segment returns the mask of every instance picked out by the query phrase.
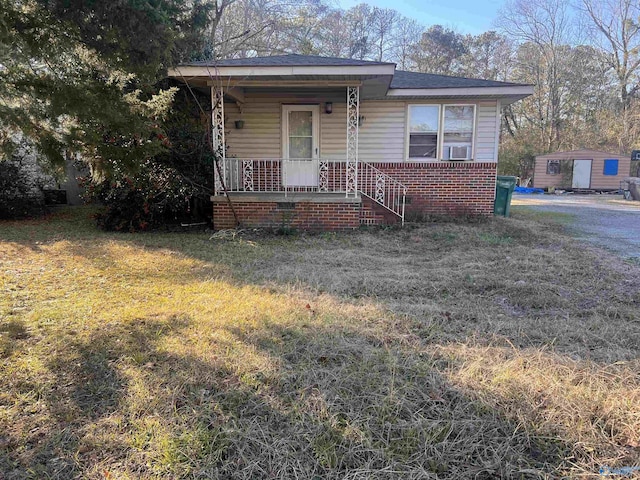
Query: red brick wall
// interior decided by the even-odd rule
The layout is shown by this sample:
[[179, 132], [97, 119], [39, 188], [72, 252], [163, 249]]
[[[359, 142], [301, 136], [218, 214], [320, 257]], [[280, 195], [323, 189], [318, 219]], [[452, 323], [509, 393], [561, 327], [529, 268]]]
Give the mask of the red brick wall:
[[[294, 202], [295, 207], [291, 209], [280, 208], [277, 202], [243, 202], [232, 198], [234, 207], [242, 227], [260, 227], [277, 228], [281, 226], [285, 226], [303, 230], [324, 231], [347, 230], [357, 228], [359, 224], [360, 203], [351, 202], [346, 203], [334, 202]], [[214, 216], [213, 220], [215, 230], [235, 227], [233, 213], [227, 203], [216, 200], [213, 205]]]
[[[407, 219], [413, 214], [458, 215], [491, 215], [493, 211], [493, 203], [495, 190], [496, 163], [462, 162], [438, 162], [436, 163], [376, 163], [375, 167], [387, 173], [407, 186], [410, 202], [406, 206]], [[360, 203], [322, 202], [295, 202], [294, 209], [285, 209], [276, 202], [255, 202], [241, 201], [236, 196], [233, 203], [242, 225], [246, 227], [278, 227], [284, 225], [303, 230], [347, 230], [359, 227]], [[221, 199], [214, 202], [214, 228], [219, 229], [231, 228], [235, 226], [232, 212], [227, 203]], [[372, 209], [389, 224], [395, 223], [397, 217], [383, 208], [365, 199], [365, 208]]]
[[411, 198], [411, 203], [406, 205], [406, 211], [409, 215], [413, 213], [421, 213], [441, 215], [491, 215], [493, 211], [497, 163], [463, 162], [417, 163], [376, 163], [374, 166], [402, 182], [408, 189], [407, 196]]

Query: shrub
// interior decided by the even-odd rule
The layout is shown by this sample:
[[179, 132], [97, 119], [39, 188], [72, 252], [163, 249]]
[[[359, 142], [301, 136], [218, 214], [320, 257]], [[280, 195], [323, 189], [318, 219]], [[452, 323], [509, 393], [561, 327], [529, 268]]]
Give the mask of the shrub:
[[[144, 231], [183, 222], [200, 222], [210, 220], [212, 213], [209, 196], [213, 188], [213, 157], [210, 146], [207, 118], [202, 118], [197, 102], [185, 88], [177, 90], [171, 114], [162, 123], [162, 127], [156, 135], [164, 149], [142, 165], [136, 168], [134, 174], [129, 170], [119, 170], [115, 164], [107, 179], [88, 183], [88, 196], [105, 204], [105, 210], [97, 215], [98, 225], [105, 230], [128, 231]], [[198, 101], [204, 102], [208, 99], [203, 96]]]
[[180, 222], [191, 217], [192, 208], [199, 193], [175, 170], [148, 160], [135, 175], [116, 174], [110, 179], [88, 185], [88, 193], [91, 198], [99, 201], [105, 206], [104, 210], [95, 216], [99, 227], [105, 230], [134, 232], [156, 229], [164, 225]]

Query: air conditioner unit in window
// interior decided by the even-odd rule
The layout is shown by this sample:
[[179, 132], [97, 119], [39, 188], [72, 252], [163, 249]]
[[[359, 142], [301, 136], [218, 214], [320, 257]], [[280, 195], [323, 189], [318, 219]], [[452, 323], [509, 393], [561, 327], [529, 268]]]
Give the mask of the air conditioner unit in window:
[[450, 146], [449, 149], [449, 160], [466, 160], [468, 157], [468, 148], [470, 147], [464, 146]]

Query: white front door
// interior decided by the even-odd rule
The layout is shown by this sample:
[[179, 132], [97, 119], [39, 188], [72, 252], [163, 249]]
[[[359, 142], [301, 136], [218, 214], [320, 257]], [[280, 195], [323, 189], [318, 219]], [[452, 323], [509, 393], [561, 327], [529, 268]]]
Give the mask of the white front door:
[[572, 188], [581, 189], [586, 189], [590, 188], [591, 172], [591, 168], [592, 160], [580, 159], [582, 160], [574, 160], [573, 165], [573, 173]]
[[286, 186], [298, 186], [309, 187], [318, 185], [319, 115], [319, 105], [283, 105], [282, 119], [283, 133], [282, 145], [283, 155], [283, 181]]

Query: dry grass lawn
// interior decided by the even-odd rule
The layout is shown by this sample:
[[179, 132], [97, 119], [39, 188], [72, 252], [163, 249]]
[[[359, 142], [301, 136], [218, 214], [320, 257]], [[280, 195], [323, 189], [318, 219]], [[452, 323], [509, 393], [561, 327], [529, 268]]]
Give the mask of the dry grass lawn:
[[284, 237], [258, 236], [212, 239], [206, 234], [105, 234], [94, 229], [88, 208], [64, 210], [44, 220], [0, 223], [0, 478], [95, 479], [209, 478], [252, 479], [596, 478], [600, 468], [640, 465], [640, 266], [577, 245], [541, 214], [530, 219], [524, 211], [512, 218], [475, 223], [435, 223], [409, 226], [403, 230]]

